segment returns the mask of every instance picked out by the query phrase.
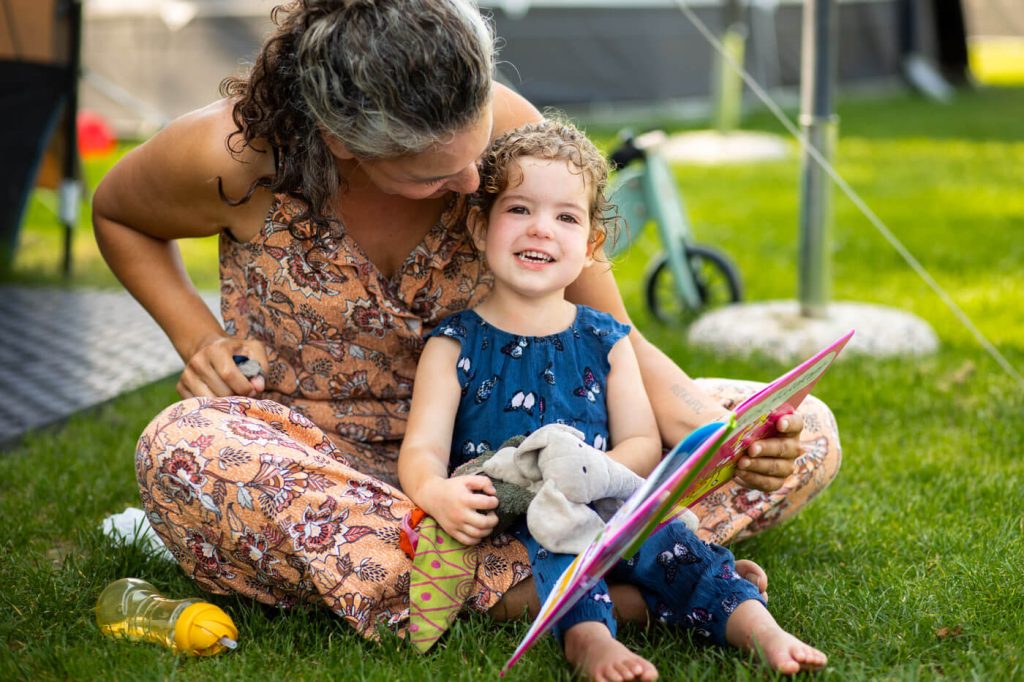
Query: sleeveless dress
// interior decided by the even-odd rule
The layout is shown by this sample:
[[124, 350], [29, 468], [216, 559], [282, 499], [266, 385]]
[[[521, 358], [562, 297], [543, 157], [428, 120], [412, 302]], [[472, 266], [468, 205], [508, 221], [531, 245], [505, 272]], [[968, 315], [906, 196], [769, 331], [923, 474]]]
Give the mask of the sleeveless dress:
[[429, 336], [443, 336], [457, 341], [462, 349], [456, 369], [463, 392], [452, 440], [453, 446], [448, 468], [453, 469], [484, 451], [493, 449], [512, 436], [525, 435], [548, 423], [562, 423], [583, 432], [585, 442], [599, 450], [606, 450], [608, 441], [608, 417], [603, 382], [609, 371], [608, 353], [615, 344], [628, 334], [630, 328], [605, 313], [580, 305], [571, 325], [559, 333], [541, 337], [515, 335], [488, 324], [474, 309], [446, 318]]
[[[466, 206], [462, 198], [454, 198], [443, 215], [390, 279], [377, 270], [353, 239], [345, 233], [311, 251], [306, 222], [290, 220], [304, 208], [298, 200], [282, 195], [276, 197], [259, 234], [246, 244], [221, 237], [221, 307], [226, 330], [234, 336], [260, 339], [266, 346], [270, 363], [264, 398], [194, 398], [174, 404], [155, 417], [138, 440], [135, 461], [142, 502], [155, 529], [184, 570], [206, 591], [237, 594], [282, 608], [300, 602], [327, 606], [365, 636], [373, 636], [379, 624], [401, 629], [408, 619], [410, 561], [399, 546], [400, 520], [414, 505], [395, 485], [397, 452], [404, 432], [416, 364], [427, 333], [446, 316], [476, 305], [490, 292], [491, 279], [464, 226]], [[834, 420], [824, 404], [809, 398], [800, 409], [807, 425], [803, 437], [810, 450], [798, 460], [799, 468], [780, 490], [767, 494], [727, 484], [695, 510], [702, 523], [701, 537], [723, 543], [752, 534], [787, 517], [826, 486], [838, 470], [840, 451]], [[504, 533], [480, 543], [475, 586], [467, 604], [483, 611], [493, 606], [508, 589], [529, 575], [529, 561], [522, 544]], [[756, 390], [759, 385], [725, 381], [706, 385], [711, 395], [730, 405]]]

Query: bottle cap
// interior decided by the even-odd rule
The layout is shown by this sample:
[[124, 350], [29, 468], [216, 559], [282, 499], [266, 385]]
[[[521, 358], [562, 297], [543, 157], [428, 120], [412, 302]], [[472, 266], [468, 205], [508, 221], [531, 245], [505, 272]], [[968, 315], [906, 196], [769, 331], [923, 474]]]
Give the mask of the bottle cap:
[[200, 656], [209, 656], [217, 654], [228, 648], [233, 649], [238, 635], [238, 631], [230, 616], [217, 606], [204, 602], [197, 602], [190, 605], [180, 614], [174, 627], [174, 643], [179, 652]]

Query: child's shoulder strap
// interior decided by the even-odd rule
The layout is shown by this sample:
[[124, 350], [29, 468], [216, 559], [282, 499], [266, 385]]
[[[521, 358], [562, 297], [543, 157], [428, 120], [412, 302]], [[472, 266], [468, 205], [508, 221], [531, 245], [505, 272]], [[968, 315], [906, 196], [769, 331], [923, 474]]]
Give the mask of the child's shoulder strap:
[[469, 334], [470, 325], [475, 325], [479, 317], [470, 310], [453, 314], [441, 320], [441, 322], [425, 336], [425, 339], [440, 336], [457, 340], [460, 344], [464, 344]]
[[578, 332], [587, 335], [591, 335], [600, 340], [605, 347], [609, 349], [620, 340], [628, 335], [631, 329], [630, 325], [621, 323], [608, 313], [594, 309], [584, 305], [579, 305], [575, 326]]

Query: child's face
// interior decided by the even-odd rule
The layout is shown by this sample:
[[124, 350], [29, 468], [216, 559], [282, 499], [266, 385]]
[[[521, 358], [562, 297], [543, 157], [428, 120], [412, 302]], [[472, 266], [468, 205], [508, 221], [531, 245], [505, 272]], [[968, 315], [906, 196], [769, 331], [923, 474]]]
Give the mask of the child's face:
[[589, 241], [591, 193], [582, 174], [571, 170], [568, 162], [525, 157], [517, 160], [518, 172], [509, 173], [512, 179], [522, 176], [522, 182], [508, 188], [499, 194], [490, 212], [482, 245], [489, 266], [498, 282], [526, 295], [542, 295], [561, 290], [571, 284], [592, 261]]

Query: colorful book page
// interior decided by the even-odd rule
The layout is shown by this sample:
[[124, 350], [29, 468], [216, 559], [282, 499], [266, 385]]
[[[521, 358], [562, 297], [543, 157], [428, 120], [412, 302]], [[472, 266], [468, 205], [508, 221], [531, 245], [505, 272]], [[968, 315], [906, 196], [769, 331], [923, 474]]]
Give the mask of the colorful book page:
[[666, 516], [658, 527], [663, 525], [733, 477], [736, 463], [751, 442], [775, 435], [777, 421], [788, 414], [792, 414], [813, 388], [854, 334], [852, 329], [796, 367], [763, 388], [734, 408], [737, 423], [735, 432], [717, 452], [705, 469], [700, 472], [695, 481], [679, 494], [674, 513]]

